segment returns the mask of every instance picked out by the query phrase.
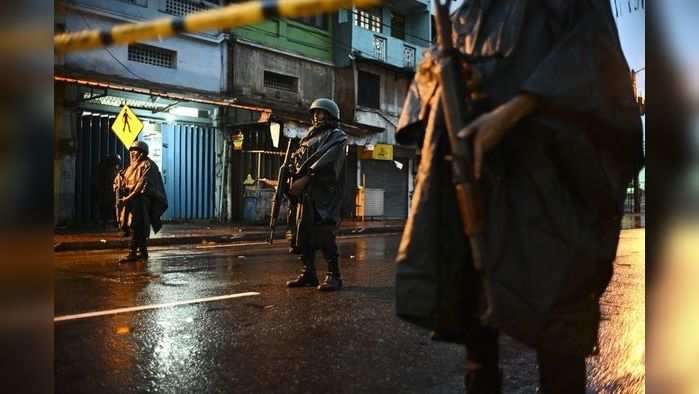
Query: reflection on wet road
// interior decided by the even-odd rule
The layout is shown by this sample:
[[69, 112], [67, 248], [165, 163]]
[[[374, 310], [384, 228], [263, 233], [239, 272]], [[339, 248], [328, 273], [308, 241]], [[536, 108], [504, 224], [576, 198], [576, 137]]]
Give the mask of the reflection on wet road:
[[645, 384], [645, 266], [644, 262], [645, 234], [643, 229], [622, 231], [611, 284], [601, 300], [602, 312], [602, 320], [599, 339], [600, 355], [588, 359], [588, 374], [591, 385], [598, 393], [619, 393], [630, 394], [643, 393]]
[[[118, 255], [111, 252], [61, 253], [56, 255], [56, 316], [145, 305], [155, 305], [255, 291], [259, 296], [204, 302], [60, 322], [55, 324], [56, 391], [76, 392], [226, 392], [247, 393], [270, 392], [395, 393], [463, 393], [462, 370], [464, 351], [460, 346], [430, 342], [428, 333], [394, 317], [394, 259], [399, 237], [392, 236], [346, 238], [339, 243], [345, 290], [328, 294], [311, 289], [286, 289], [283, 283], [295, 275], [300, 263], [285, 253], [285, 246], [185, 247], [178, 249], [154, 249], [150, 262], [117, 266]], [[643, 230], [624, 231], [612, 286], [604, 300], [605, 319], [601, 336], [602, 352], [589, 360], [591, 392], [638, 393], [644, 381], [643, 358]], [[537, 377], [534, 353], [509, 338], [502, 338], [506, 393], [531, 393], [536, 391]], [[320, 274], [325, 270], [325, 262], [319, 257], [317, 264]]]

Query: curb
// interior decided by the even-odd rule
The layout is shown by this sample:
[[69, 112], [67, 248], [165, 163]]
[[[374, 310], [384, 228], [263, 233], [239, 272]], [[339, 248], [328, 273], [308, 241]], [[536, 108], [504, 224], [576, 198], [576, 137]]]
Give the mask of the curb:
[[[214, 243], [230, 243], [252, 241], [265, 241], [269, 234], [265, 232], [252, 232], [236, 235], [215, 235], [179, 236], [148, 239], [148, 246], [166, 246], [196, 244], [213, 242]], [[119, 240], [87, 241], [61, 242], [54, 244], [54, 252], [89, 250], [123, 249], [129, 247], [129, 239], [121, 239]], [[371, 227], [365, 228], [361, 227], [357, 228], [340, 228], [338, 232], [338, 236], [347, 236], [371, 234], [387, 234], [402, 233], [404, 226], [400, 225], [393, 226]], [[284, 240], [286, 236], [286, 231], [277, 231], [274, 236], [274, 240]]]

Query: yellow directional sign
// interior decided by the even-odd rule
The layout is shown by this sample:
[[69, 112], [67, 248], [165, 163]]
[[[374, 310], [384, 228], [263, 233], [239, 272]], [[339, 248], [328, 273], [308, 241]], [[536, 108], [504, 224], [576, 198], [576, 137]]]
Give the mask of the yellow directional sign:
[[128, 149], [137, 138], [144, 126], [142, 122], [138, 119], [131, 109], [126, 105], [124, 105], [114, 122], [111, 129]]

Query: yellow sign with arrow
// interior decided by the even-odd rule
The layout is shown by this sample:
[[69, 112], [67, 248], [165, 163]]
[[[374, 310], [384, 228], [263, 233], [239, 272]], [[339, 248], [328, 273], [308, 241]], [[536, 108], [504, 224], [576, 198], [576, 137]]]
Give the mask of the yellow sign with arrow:
[[128, 106], [124, 105], [122, 109], [116, 118], [111, 128], [112, 130], [126, 147], [128, 149], [138, 136], [144, 127], [143, 123], [142, 123]]

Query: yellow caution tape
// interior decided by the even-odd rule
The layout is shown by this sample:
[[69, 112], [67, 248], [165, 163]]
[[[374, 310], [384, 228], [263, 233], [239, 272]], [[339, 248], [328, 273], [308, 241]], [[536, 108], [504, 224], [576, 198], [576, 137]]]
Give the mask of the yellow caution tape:
[[258, 23], [275, 16], [288, 17], [297, 17], [308, 16], [336, 11], [340, 9], [348, 9], [354, 6], [361, 8], [374, 7], [381, 4], [383, 0], [261, 0], [229, 5], [224, 7], [194, 13], [185, 17], [175, 18], [164, 18], [146, 22], [118, 25], [109, 30], [90, 30], [74, 33], [67, 33], [54, 36], [54, 49], [56, 54], [99, 48], [111, 45], [123, 45], [135, 42], [166, 38], [184, 32], [195, 33], [209, 30], [230, 29], [251, 24]]

